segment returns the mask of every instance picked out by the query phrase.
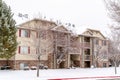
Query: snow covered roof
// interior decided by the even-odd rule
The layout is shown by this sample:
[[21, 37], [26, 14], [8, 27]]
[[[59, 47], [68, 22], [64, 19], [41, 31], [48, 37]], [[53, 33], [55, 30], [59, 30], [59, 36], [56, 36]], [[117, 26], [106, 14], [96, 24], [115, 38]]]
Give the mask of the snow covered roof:
[[46, 20], [35, 18], [33, 19], [24, 21], [23, 23], [18, 24], [18, 26], [20, 26], [27, 23], [34, 21], [41, 21], [45, 22], [52, 23], [57, 25], [55, 22]]

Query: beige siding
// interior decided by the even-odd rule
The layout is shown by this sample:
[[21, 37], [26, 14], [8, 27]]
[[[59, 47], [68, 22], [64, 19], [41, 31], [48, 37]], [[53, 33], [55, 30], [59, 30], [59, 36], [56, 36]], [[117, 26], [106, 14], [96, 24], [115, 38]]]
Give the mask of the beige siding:
[[[17, 34], [17, 40], [19, 44], [17, 45], [20, 46], [30, 46], [30, 54], [24, 54], [20, 53], [19, 55], [18, 51], [18, 47], [16, 53], [16, 60], [37, 60], [38, 55], [36, 53], [36, 47], [38, 43], [38, 38], [36, 36], [36, 30], [41, 29], [41, 30], [46, 29], [44, 30], [50, 29], [56, 26], [56, 24], [49, 22], [45, 21], [35, 20], [36, 21], [32, 20], [34, 21], [30, 21], [19, 26], [18, 30], [16, 34]], [[53, 51], [51, 51], [53, 47], [52, 46], [54, 45], [51, 45], [52, 43], [51, 39], [48, 39], [44, 40], [46, 39], [41, 39], [40, 43], [41, 45], [41, 52], [42, 50], [46, 50], [46, 52], [44, 53], [42, 53], [41, 60], [47, 60], [48, 56], [48, 53], [51, 52]], [[30, 38], [23, 37], [19, 37], [19, 29], [26, 29], [30, 30]]]

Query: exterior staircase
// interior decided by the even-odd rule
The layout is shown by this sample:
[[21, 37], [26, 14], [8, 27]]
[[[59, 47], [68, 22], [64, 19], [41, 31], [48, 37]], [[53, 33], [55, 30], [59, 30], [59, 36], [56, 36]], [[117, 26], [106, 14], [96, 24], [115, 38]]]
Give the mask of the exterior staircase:
[[64, 55], [65, 57], [64, 53], [59, 53], [59, 55], [57, 57], [57, 64], [60, 64], [64, 59]]

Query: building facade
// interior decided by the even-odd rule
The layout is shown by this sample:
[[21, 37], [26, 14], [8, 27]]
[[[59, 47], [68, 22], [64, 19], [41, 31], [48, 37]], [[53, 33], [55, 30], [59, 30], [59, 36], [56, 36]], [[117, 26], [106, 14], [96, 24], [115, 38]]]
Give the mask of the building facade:
[[[73, 67], [90, 68], [91, 66], [98, 67], [106, 67], [109, 65], [108, 62], [108, 45], [107, 40], [100, 31], [89, 29], [87, 29], [84, 33], [79, 35], [75, 35], [63, 25], [59, 25], [54, 22], [50, 21], [37, 19], [33, 19], [18, 26], [18, 30], [16, 34], [17, 36], [18, 46], [16, 51], [16, 55], [9, 61], [10, 66], [15, 69], [24, 69], [24, 67], [29, 66], [30, 68], [39, 64], [42, 64], [48, 66], [48, 68], [56, 69], [61, 68], [69, 68], [75, 66]], [[5, 60], [1, 59], [0, 63], [3, 62], [0, 65], [5, 64]]]
[[108, 55], [108, 41], [100, 31], [91, 29], [87, 29], [81, 36], [83, 36], [80, 38], [83, 38], [82, 42], [84, 42], [84, 46], [83, 47], [85, 48], [81, 49], [84, 51], [82, 52], [84, 56], [84, 62], [83, 60], [84, 67], [88, 67], [92, 66], [97, 67], [108, 67], [109, 66]]

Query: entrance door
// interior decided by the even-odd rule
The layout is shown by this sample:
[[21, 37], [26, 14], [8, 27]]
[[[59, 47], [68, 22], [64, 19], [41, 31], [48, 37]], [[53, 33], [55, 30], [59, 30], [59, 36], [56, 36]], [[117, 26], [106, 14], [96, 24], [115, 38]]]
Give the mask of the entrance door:
[[80, 67], [80, 54], [71, 54], [70, 57], [70, 67], [73, 67], [71, 66], [76, 67]]
[[23, 70], [24, 68], [24, 63], [20, 63], [20, 70]]
[[59, 64], [59, 68], [65, 68], [65, 61], [63, 61]]
[[85, 63], [84, 67], [86, 68], [90, 68], [90, 61], [85, 61]]

